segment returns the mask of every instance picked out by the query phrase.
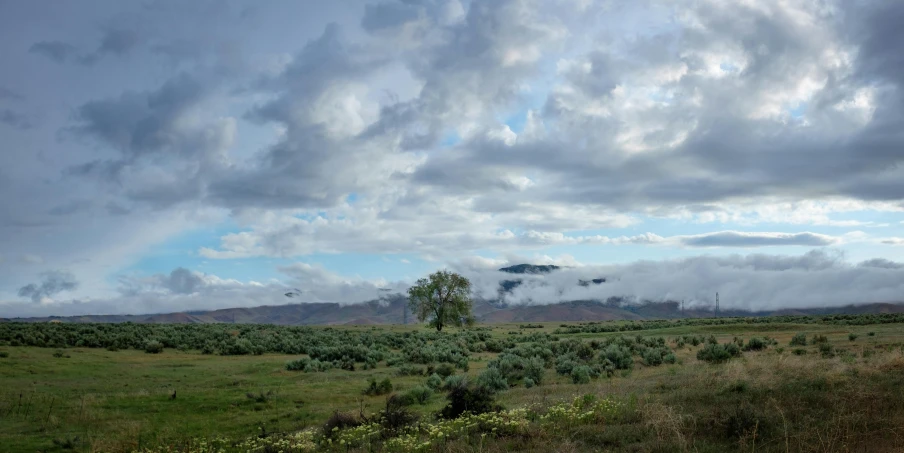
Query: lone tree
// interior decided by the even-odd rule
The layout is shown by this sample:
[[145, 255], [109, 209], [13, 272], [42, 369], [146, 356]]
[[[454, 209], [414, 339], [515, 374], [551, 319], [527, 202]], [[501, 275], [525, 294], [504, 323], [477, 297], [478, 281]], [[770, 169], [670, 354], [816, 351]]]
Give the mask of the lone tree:
[[470, 298], [471, 284], [467, 278], [453, 272], [442, 270], [420, 279], [408, 290], [409, 306], [420, 321], [429, 320], [428, 324], [435, 327], [440, 332], [445, 325], [460, 326], [464, 324], [469, 325], [473, 324], [474, 319], [471, 313], [472, 303]]

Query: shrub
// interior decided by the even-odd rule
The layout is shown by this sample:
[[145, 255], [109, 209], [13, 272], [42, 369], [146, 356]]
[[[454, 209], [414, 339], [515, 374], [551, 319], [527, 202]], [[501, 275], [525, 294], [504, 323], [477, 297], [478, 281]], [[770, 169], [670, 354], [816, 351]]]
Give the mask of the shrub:
[[462, 381], [461, 384], [451, 389], [447, 395], [447, 405], [440, 411], [440, 416], [444, 418], [451, 419], [456, 418], [466, 412], [474, 414], [479, 414], [496, 411], [502, 409], [495, 403], [494, 396], [494, 392], [485, 387], [481, 386], [468, 385], [466, 381]]
[[392, 392], [393, 386], [389, 378], [384, 379], [378, 383], [375, 378], [371, 378], [368, 385], [363, 392], [366, 395], [374, 396], [387, 394]]
[[493, 392], [505, 390], [509, 388], [508, 382], [499, 369], [495, 367], [487, 367], [477, 378], [476, 382], [478, 387], [486, 388]]
[[611, 343], [601, 354], [601, 359], [603, 359], [604, 364], [607, 359], [615, 369], [631, 369], [633, 366], [633, 359], [631, 351], [627, 346], [619, 346]]
[[414, 404], [416, 403], [422, 405], [427, 403], [432, 395], [433, 395], [433, 391], [428, 387], [419, 385], [414, 387], [410, 389], [405, 393], [403, 397], [405, 401], [409, 404]]
[[834, 349], [832, 345], [827, 343], [821, 343], [819, 346], [819, 350], [823, 357], [827, 358], [834, 357], [835, 353]]
[[524, 379], [524, 384], [526, 388], [530, 388], [534, 387], [535, 384], [533, 380], [533, 379], [529, 378], [529, 377]]
[[565, 375], [570, 375], [571, 371], [577, 364], [575, 358], [572, 354], [565, 354], [557, 357], [555, 364], [555, 369], [558, 374]]
[[642, 356], [644, 364], [650, 366], [658, 366], [662, 364], [662, 355], [658, 349], [650, 348], [643, 352]]
[[434, 373], [427, 379], [426, 383], [427, 387], [432, 388], [430, 389], [436, 390], [443, 386], [443, 380], [438, 373]]
[[326, 421], [323, 426], [323, 435], [328, 438], [330, 437], [339, 430], [360, 426], [362, 422], [357, 416], [351, 413], [340, 412], [337, 410]]
[[527, 379], [531, 380], [532, 385], [539, 385], [542, 383], [545, 371], [543, 360], [538, 357], [533, 357], [526, 361], [524, 372], [525, 380], [525, 384], [527, 384]]
[[858, 335], [854, 333], [849, 333], [848, 337], [849, 341], [853, 342], [854, 341], [858, 338]]
[[767, 341], [758, 337], [754, 337], [749, 339], [747, 344], [743, 348], [744, 351], [759, 351], [764, 349], [768, 347]]
[[343, 356], [340, 360], [338, 366], [340, 368], [347, 371], [355, 371], [355, 364], [354, 359], [347, 356]]
[[[441, 378], [445, 378], [455, 373], [455, 369], [451, 364], [443, 363], [436, 367], [435, 373], [439, 375]], [[465, 362], [467, 361], [465, 358]]]
[[305, 357], [303, 357], [298, 359], [286, 362], [285, 369], [288, 371], [303, 371], [307, 367], [311, 360]]
[[812, 343], [815, 344], [825, 343], [829, 341], [828, 340], [826, 336], [817, 334], [812, 338]]
[[875, 332], [870, 332], [869, 331], [868, 336], [871, 336], [869, 337], [875, 336]]
[[591, 370], [589, 366], [584, 365], [580, 365], [573, 368], [571, 374], [572, 382], [575, 384], [584, 384], [590, 382], [590, 374]]
[[735, 343], [721, 344], [716, 344], [708, 343], [698, 351], [696, 359], [710, 363], [722, 363], [734, 357], [740, 356], [741, 352]]
[[663, 362], [669, 364], [674, 364], [677, 362], [677, 358], [673, 351], [669, 351], [668, 353], [663, 356]]
[[146, 343], [144, 348], [146, 353], [156, 354], [162, 352], [164, 348], [163, 344], [160, 342], [155, 340], [151, 340]]
[[802, 333], [798, 333], [791, 339], [790, 344], [792, 346], [806, 346], [807, 342], [806, 335]]
[[808, 352], [804, 349], [801, 348], [797, 348], [792, 351], [794, 355], [806, 355], [807, 353]]
[[450, 390], [456, 387], [463, 385], [465, 381], [465, 375], [453, 375], [447, 377], [444, 381], [442, 385], [442, 390]]
[[400, 376], [420, 376], [424, 374], [424, 369], [420, 367], [412, 365], [401, 365], [397, 370], [397, 374]]
[[405, 407], [406, 403], [403, 398], [397, 395], [390, 395], [387, 399], [385, 408], [379, 412], [379, 420], [384, 430], [392, 431], [396, 431], [402, 428], [410, 425], [417, 421], [417, 416], [411, 412]]
[[254, 401], [258, 403], [264, 403], [268, 402], [273, 393], [270, 389], [266, 394], [262, 391], [257, 394], [250, 392], [246, 393], [246, 398]]
[[71, 357], [67, 354], [65, 354], [63, 350], [57, 350], [53, 353], [53, 357], [58, 358], [69, 358]]
[[0, 358], [7, 358], [9, 357], [9, 353], [6, 351], [0, 351]]
[[303, 372], [323, 372], [333, 368], [332, 362], [321, 361], [317, 359], [312, 359], [305, 367]]

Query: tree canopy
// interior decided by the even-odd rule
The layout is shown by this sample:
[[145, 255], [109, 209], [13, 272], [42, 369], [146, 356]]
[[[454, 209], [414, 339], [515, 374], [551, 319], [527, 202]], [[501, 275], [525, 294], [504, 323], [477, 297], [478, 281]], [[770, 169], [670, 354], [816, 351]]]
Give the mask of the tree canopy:
[[474, 320], [472, 313], [471, 286], [470, 281], [465, 277], [453, 272], [441, 270], [419, 280], [408, 290], [409, 306], [420, 321], [426, 321], [440, 332], [445, 325], [461, 326], [473, 324]]

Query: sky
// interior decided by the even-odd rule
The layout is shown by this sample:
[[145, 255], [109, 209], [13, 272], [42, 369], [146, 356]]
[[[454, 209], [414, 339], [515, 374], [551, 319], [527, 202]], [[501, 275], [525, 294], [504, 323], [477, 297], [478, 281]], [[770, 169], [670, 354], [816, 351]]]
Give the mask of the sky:
[[[216, 1], [124, 0], [68, 2], [0, 0], [0, 317], [141, 313], [309, 302], [357, 303], [397, 290], [440, 268], [461, 272], [473, 280], [476, 296], [493, 296], [502, 265], [524, 263], [566, 265], [561, 273], [533, 279], [510, 295], [511, 302], [536, 303], [613, 295], [707, 303], [719, 292], [723, 307], [756, 309], [899, 301], [904, 297], [904, 33], [904, 3], [873, 0], [643, 0], [632, 2], [579, 0]], [[606, 285], [575, 287], [577, 277], [607, 277]]]

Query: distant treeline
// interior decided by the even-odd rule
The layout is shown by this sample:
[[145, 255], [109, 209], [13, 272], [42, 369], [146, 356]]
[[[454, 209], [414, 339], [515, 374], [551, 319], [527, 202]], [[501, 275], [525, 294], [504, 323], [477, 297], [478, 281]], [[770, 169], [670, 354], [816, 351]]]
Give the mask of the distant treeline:
[[904, 314], [838, 314], [836, 315], [796, 315], [761, 317], [691, 318], [686, 318], [667, 320], [611, 321], [597, 321], [575, 324], [563, 324], [554, 332], [557, 334], [598, 333], [636, 331], [691, 326], [732, 325], [741, 324], [823, 324], [846, 325], [866, 325], [896, 323], [904, 323]]

